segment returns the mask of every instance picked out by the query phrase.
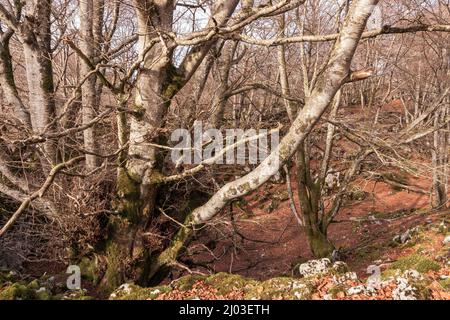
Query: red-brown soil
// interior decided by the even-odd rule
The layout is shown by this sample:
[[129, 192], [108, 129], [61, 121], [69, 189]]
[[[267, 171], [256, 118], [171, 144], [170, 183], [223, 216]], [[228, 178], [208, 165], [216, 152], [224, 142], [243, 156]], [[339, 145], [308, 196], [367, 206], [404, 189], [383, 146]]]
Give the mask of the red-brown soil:
[[[262, 280], [281, 275], [291, 275], [293, 268], [296, 264], [313, 258], [309, 249], [305, 233], [298, 224], [291, 211], [288, 200], [282, 201], [277, 208], [270, 213], [266, 209], [271, 203], [271, 199], [264, 200], [264, 193], [273, 195], [286, 189], [285, 185], [271, 185], [247, 197], [247, 204], [239, 209], [234, 207], [235, 227], [242, 236], [235, 234], [232, 230], [229, 214], [221, 218], [203, 232], [201, 237], [191, 245], [191, 252], [202, 251], [188, 258], [198, 263], [212, 260], [214, 255], [217, 259], [208, 265], [216, 272], [229, 272]], [[367, 277], [366, 272], [368, 266], [375, 262], [388, 263], [395, 260], [401, 255], [406, 255], [408, 251], [392, 248], [389, 244], [395, 235], [400, 234], [413, 227], [438, 220], [450, 212], [434, 212], [427, 209], [429, 205], [429, 197], [423, 194], [406, 191], [397, 191], [390, 185], [381, 182], [365, 181], [356, 184], [369, 195], [364, 200], [347, 203], [329, 229], [329, 237], [337, 248], [342, 248], [344, 253], [343, 259], [349, 266], [351, 270], [356, 271], [361, 278]], [[211, 239], [215, 239], [214, 245], [211, 245]]]

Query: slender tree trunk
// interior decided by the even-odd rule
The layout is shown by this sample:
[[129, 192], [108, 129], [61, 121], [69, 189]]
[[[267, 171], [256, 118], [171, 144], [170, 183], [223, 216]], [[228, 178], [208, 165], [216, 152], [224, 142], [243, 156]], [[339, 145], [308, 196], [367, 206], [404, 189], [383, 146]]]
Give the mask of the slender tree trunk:
[[436, 130], [433, 135], [432, 163], [433, 165], [433, 190], [434, 196], [432, 200], [432, 207], [437, 208], [445, 208], [448, 200], [447, 193], [448, 175], [447, 177], [448, 163], [448, 133], [444, 130], [440, 129], [441, 124], [445, 119], [447, 111], [444, 107], [440, 110], [434, 114], [434, 125]]
[[[32, 8], [37, 12], [32, 12], [33, 16], [33, 20], [28, 20], [20, 34], [22, 40], [26, 65], [26, 71], [29, 95], [29, 105], [32, 128], [35, 134], [54, 131], [55, 125], [53, 122], [56, 112], [55, 107], [53, 74], [51, 44], [51, 0], [41, 0]], [[41, 162], [45, 170], [48, 170], [49, 166], [57, 162], [57, 147], [55, 141], [50, 140], [43, 143]]]
[[[95, 41], [97, 37], [94, 37], [94, 19], [96, 12], [94, 2], [94, 0], [80, 0], [80, 31], [81, 35], [80, 48], [86, 57], [93, 63], [96, 58], [98, 51], [96, 48], [99, 44]], [[91, 75], [84, 83], [81, 88], [82, 96], [82, 120], [83, 124], [88, 123], [94, 119], [97, 113], [99, 100], [97, 94], [97, 79], [96, 75]], [[83, 131], [84, 143], [84, 149], [89, 152], [93, 153], [97, 152], [98, 147], [95, 126], [92, 126]], [[86, 156], [86, 167], [89, 171], [95, 169], [98, 165], [98, 158], [96, 155], [87, 153]], [[80, 58], [80, 67], [81, 77], [83, 78], [91, 72], [91, 67]]]
[[226, 44], [222, 55], [223, 59], [218, 60], [217, 66], [219, 79], [219, 86], [214, 97], [212, 105], [212, 117], [211, 124], [212, 128], [220, 129], [224, 119], [224, 115], [225, 109], [228, 99], [226, 95], [229, 89], [229, 80], [232, 64], [237, 47], [238, 44], [235, 40], [231, 43]]
[[9, 45], [10, 39], [13, 33], [8, 31], [2, 35], [0, 43], [0, 85], [3, 91], [5, 102], [13, 108], [16, 117], [21, 121], [23, 125], [27, 127], [31, 127], [31, 121], [29, 112], [23, 102], [19, 95], [16, 85], [13, 70], [12, 57], [10, 51]]

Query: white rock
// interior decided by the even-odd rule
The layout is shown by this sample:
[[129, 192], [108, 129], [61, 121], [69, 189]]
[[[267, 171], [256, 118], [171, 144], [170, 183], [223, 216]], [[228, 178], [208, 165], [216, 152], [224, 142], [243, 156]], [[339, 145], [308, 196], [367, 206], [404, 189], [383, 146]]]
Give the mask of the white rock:
[[347, 281], [354, 281], [358, 280], [357, 274], [354, 272], [348, 272], [342, 275], [337, 275], [333, 276], [333, 282], [336, 284], [343, 284]]
[[446, 236], [444, 240], [443, 239], [443, 244], [446, 245], [450, 244], [450, 235]]
[[156, 289], [152, 291], [149, 293], [152, 295], [157, 295], [161, 293], [162, 292], [158, 289]]
[[125, 292], [126, 293], [131, 293], [132, 289], [133, 288], [129, 285], [131, 284], [126, 283], [122, 285], [119, 288], [119, 290], [121, 290]]
[[312, 276], [315, 275], [323, 273], [327, 271], [331, 265], [331, 261], [329, 259], [325, 258], [324, 259], [316, 260], [311, 260], [307, 262], [300, 265], [299, 268], [299, 273], [304, 277]]
[[332, 268], [337, 271], [344, 272], [348, 270], [348, 267], [346, 263], [341, 261], [337, 261], [333, 264]]
[[396, 280], [397, 287], [392, 292], [394, 301], [395, 300], [415, 300], [417, 299], [415, 293], [418, 290], [410, 284], [407, 278], [399, 277]]
[[422, 280], [423, 278], [423, 277], [418, 271], [413, 269], [409, 269], [409, 270], [404, 271], [403, 276], [404, 277], [411, 280]]
[[292, 289], [296, 290], [297, 289], [303, 289], [307, 287], [306, 284], [299, 282], [294, 281], [292, 284]]
[[354, 295], [359, 294], [365, 292], [365, 287], [363, 285], [359, 285], [359, 286], [352, 287], [347, 290], [347, 294], [350, 295]]
[[400, 242], [404, 244], [405, 243], [410, 240], [411, 240], [412, 237], [411, 234], [410, 230], [408, 230], [400, 236]]

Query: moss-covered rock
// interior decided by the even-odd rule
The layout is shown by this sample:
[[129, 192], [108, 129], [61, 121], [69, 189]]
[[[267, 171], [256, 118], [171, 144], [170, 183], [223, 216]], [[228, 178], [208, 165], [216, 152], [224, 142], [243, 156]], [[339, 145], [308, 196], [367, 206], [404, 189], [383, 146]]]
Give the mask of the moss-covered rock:
[[52, 294], [51, 290], [47, 288], [41, 283], [36, 279], [28, 283], [20, 282], [10, 283], [0, 288], [0, 300], [46, 300], [57, 299], [57, 297]]
[[192, 275], [183, 277], [174, 281], [169, 285], [150, 288], [144, 288], [131, 284], [126, 284], [121, 286], [111, 294], [110, 299], [119, 300], [139, 300], [156, 299], [161, 295], [175, 290], [184, 291], [188, 291], [194, 288], [197, 283], [201, 282], [209, 287], [213, 288], [216, 294], [222, 296], [226, 296], [234, 292], [241, 292], [243, 299], [249, 300], [254, 299], [309, 299], [315, 285], [304, 279], [298, 279], [286, 277], [280, 277], [274, 278], [264, 281], [259, 281], [238, 275], [223, 273], [219, 273], [210, 276]]
[[28, 300], [35, 299], [35, 290], [32, 289], [27, 287], [26, 285], [18, 283], [14, 283], [14, 284], [9, 285], [1, 289], [0, 290], [0, 300]]
[[172, 287], [168, 286], [162, 286], [151, 288], [143, 288], [133, 284], [123, 284], [113, 292], [110, 296], [110, 300], [149, 300], [156, 299], [160, 295], [169, 291], [173, 289]]

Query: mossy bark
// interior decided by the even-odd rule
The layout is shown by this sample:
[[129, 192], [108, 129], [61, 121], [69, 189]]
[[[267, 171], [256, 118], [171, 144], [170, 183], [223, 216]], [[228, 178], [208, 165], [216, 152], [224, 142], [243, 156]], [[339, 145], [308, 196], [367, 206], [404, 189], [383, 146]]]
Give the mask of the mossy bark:
[[[137, 278], [146, 279], [154, 275], [161, 266], [167, 265], [176, 258], [192, 230], [181, 228], [169, 247], [156, 259], [151, 256], [151, 248], [145, 248], [143, 233], [153, 216], [158, 188], [161, 178], [163, 154], [153, 144], [163, 144], [165, 138], [161, 129], [165, 124], [166, 115], [172, 99], [190, 79], [216, 40], [212, 40], [191, 49], [179, 67], [175, 67], [173, 55], [174, 47], [161, 42], [150, 46], [152, 39], [163, 31], [172, 32], [175, 7], [172, 1], [160, 1], [150, 4], [135, 6], [139, 36], [137, 46], [143, 59], [135, 88], [135, 112], [131, 114], [129, 130], [127, 159], [122, 154], [118, 176], [118, 216], [127, 224], [113, 231], [108, 241], [118, 246], [116, 253], [126, 255], [119, 261], [126, 261], [138, 274]], [[217, 5], [216, 17], [208, 23], [217, 27], [225, 24], [238, 4], [238, 0], [225, 0]], [[116, 274], [115, 270], [106, 273]], [[123, 118], [118, 121], [124, 124]]]
[[319, 182], [312, 181], [309, 160], [309, 155], [305, 146], [305, 143], [302, 143], [299, 148], [296, 159], [297, 171], [297, 175], [298, 195], [304, 218], [306, 231], [311, 252], [317, 258], [330, 257], [334, 250], [334, 247], [327, 237], [328, 222], [323, 219], [320, 213], [321, 207], [320, 203], [322, 190]]
[[116, 209], [116, 213], [110, 217], [108, 225], [108, 235], [103, 249], [103, 253], [106, 258], [106, 271], [100, 285], [102, 291], [109, 293], [130, 278], [134, 280], [141, 277], [141, 270], [146, 268], [144, 264], [147, 262], [147, 250], [145, 246], [143, 234], [153, 213], [153, 208], [155, 203], [156, 191], [156, 184], [153, 191], [147, 194], [150, 196], [146, 199], [141, 198], [140, 185], [139, 180], [131, 175], [124, 167], [119, 167], [118, 172], [117, 189], [118, 199], [115, 205]]
[[330, 257], [335, 249], [332, 243], [328, 240], [327, 235], [322, 233], [322, 232], [314, 230], [308, 230], [307, 234], [308, 238], [309, 245], [314, 257], [319, 258], [321, 258]]

